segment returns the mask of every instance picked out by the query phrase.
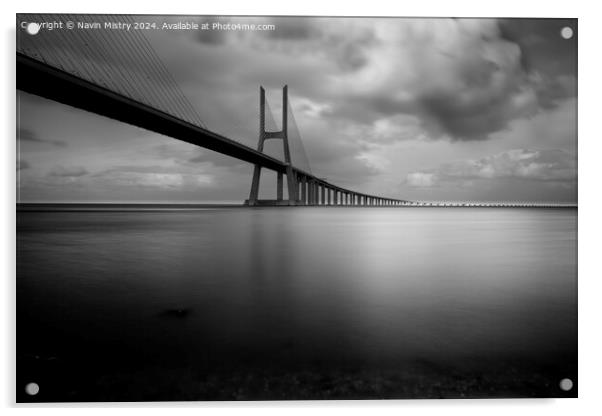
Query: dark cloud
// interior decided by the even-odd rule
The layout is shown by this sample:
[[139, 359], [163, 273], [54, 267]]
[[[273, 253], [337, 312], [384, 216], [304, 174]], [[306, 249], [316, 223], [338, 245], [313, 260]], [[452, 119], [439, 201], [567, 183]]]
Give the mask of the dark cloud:
[[274, 17], [268, 22], [275, 25], [275, 30], [267, 32], [269, 37], [280, 41], [281, 40], [306, 40], [312, 37], [316, 37], [320, 35], [320, 26], [316, 24], [314, 20], [305, 18], [295, 17]]
[[31, 167], [29, 163], [25, 160], [21, 159], [18, 159], [16, 165], [16, 167], [17, 171], [18, 171], [30, 168]]
[[[521, 61], [526, 71], [534, 71], [546, 73], [552, 76], [565, 75], [575, 76], [577, 71], [577, 59], [578, 25], [577, 19], [500, 19], [499, 24], [501, 37], [520, 46], [522, 52]], [[560, 36], [563, 27], [569, 27], [574, 31], [571, 39], [565, 39]]]
[[55, 166], [48, 174], [48, 176], [55, 177], [70, 177], [74, 178], [83, 176], [88, 174], [88, 171], [84, 167], [78, 166]]
[[218, 167], [236, 168], [249, 166], [247, 163], [235, 158], [231, 157], [206, 149], [201, 148], [197, 146], [185, 143], [175, 141], [168, 144], [161, 144], [153, 147], [153, 153], [162, 160], [172, 160], [179, 165], [188, 168], [197, 169], [199, 164], [207, 163], [213, 166]]
[[59, 147], [64, 147], [68, 144], [62, 141], [42, 139], [32, 130], [21, 127], [17, 131], [17, 139], [22, 141], [36, 143], [48, 144]]
[[[432, 138], [448, 138], [459, 141], [487, 140], [492, 133], [506, 129], [513, 120], [530, 117], [543, 110], [554, 108], [565, 99], [576, 96], [575, 47], [560, 37], [560, 29], [564, 22], [530, 25], [530, 19], [513, 28], [517, 38], [524, 32], [520, 42], [513, 41], [508, 35], [510, 22], [499, 23], [491, 19], [459, 19], [428, 25], [415, 25], [411, 23], [393, 39], [388, 39], [389, 45], [399, 41], [399, 48], [387, 48], [389, 68], [365, 80], [374, 84], [374, 88], [349, 88], [347, 93], [343, 92], [334, 104], [334, 114], [345, 118], [370, 123], [376, 118], [405, 114], [417, 115]], [[533, 47], [525, 46], [525, 38], [537, 35], [546, 44], [563, 46], [544, 48], [545, 52], [537, 52], [536, 62], [530, 65], [525, 64], [524, 54], [533, 55]], [[388, 60], [384, 53], [372, 53], [366, 63], [368, 67], [379, 65], [378, 59]], [[553, 70], [541, 69], [546, 65], [558, 61], [564, 63]], [[562, 52], [558, 57], [556, 49]]]
[[248, 166], [248, 164], [235, 158], [230, 157], [214, 152], [207, 150], [198, 150], [196, 155], [191, 157], [186, 160], [181, 162], [182, 163], [194, 164], [209, 163], [214, 166], [231, 168], [244, 167]]
[[[221, 30], [207, 29], [209, 30], [200, 30], [196, 32], [196, 40], [203, 44], [208, 45], [217, 46], [225, 44], [227, 40], [228, 32], [229, 31]], [[229, 19], [219, 18], [211, 19], [211, 22], [207, 19], [198, 19], [197, 23], [202, 24], [206, 22], [211, 23], [216, 22], [222, 24], [226, 24], [230, 22]]]

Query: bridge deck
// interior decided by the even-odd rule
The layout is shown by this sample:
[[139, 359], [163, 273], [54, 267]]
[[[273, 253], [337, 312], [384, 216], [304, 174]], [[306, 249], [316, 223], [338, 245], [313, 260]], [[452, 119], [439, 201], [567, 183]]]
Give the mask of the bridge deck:
[[279, 172], [284, 172], [286, 168], [285, 163], [223, 136], [187, 122], [94, 84], [17, 52], [17, 89], [114, 119], [212, 150]]

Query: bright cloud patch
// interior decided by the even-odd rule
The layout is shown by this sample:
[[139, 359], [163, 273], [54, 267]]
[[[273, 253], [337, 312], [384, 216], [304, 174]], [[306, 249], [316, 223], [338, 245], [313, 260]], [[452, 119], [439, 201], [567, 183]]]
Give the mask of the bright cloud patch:
[[200, 175], [173, 173], [153, 172], [120, 171], [110, 171], [98, 175], [98, 178], [103, 181], [108, 181], [119, 186], [135, 186], [173, 189], [177, 189], [191, 187], [199, 187], [211, 185], [213, 182], [213, 177], [209, 175]]
[[436, 176], [434, 173], [414, 172], [407, 175], [407, 182], [410, 186], [417, 187], [430, 187], [435, 185], [436, 181]]
[[515, 178], [539, 181], [562, 182], [576, 181], [577, 177], [576, 157], [567, 151], [559, 150], [536, 150], [514, 149], [476, 160], [468, 160], [445, 164], [436, 169], [425, 172], [412, 172], [407, 177], [406, 182], [412, 186], [432, 186], [436, 183], [454, 181], [479, 180], [488, 180], [506, 178]]

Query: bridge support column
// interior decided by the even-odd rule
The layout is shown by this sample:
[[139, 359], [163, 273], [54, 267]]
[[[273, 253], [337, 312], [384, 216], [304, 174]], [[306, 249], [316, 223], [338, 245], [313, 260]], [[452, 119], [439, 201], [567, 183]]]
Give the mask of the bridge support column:
[[301, 182], [301, 201], [302, 205], [307, 205], [307, 178], [304, 176], [303, 175]]
[[323, 185], [321, 185], [321, 205], [326, 205], [325, 196], [325, 186]]
[[[283, 202], [283, 172], [277, 172], [277, 196], [275, 204], [280, 205], [296, 205], [299, 201], [296, 175], [293, 169], [291, 159], [288, 137], [288, 87], [285, 85], [282, 92], [282, 130], [278, 131], [266, 131], [265, 127], [265, 91], [263, 87], [260, 87], [260, 92], [259, 137], [257, 150], [263, 153], [265, 140], [272, 139], [279, 139], [283, 141], [284, 161], [287, 164], [286, 169], [288, 193], [288, 199], [287, 204]], [[246, 204], [250, 206], [258, 205], [260, 201], [258, 199], [261, 171], [261, 165], [255, 165], [254, 168], [251, 190]], [[263, 201], [265, 204], [274, 205], [274, 201]]]
[[296, 173], [293, 171], [292, 166], [288, 165], [286, 171], [287, 181], [288, 195], [289, 205], [297, 205], [298, 195]]
[[282, 201], [283, 197], [283, 173], [281, 172], [277, 172], [277, 201]]

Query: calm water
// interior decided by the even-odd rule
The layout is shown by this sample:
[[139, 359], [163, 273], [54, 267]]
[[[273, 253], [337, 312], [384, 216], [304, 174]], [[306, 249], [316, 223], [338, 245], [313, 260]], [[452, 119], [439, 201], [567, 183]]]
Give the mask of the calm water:
[[193, 210], [74, 212], [19, 212], [17, 220], [17, 382], [39, 381], [41, 388], [36, 400], [100, 400], [230, 398], [427, 397], [532, 396], [561, 396], [557, 381], [565, 377], [577, 378], [577, 306], [576, 209], [410, 208], [222, 208]]

